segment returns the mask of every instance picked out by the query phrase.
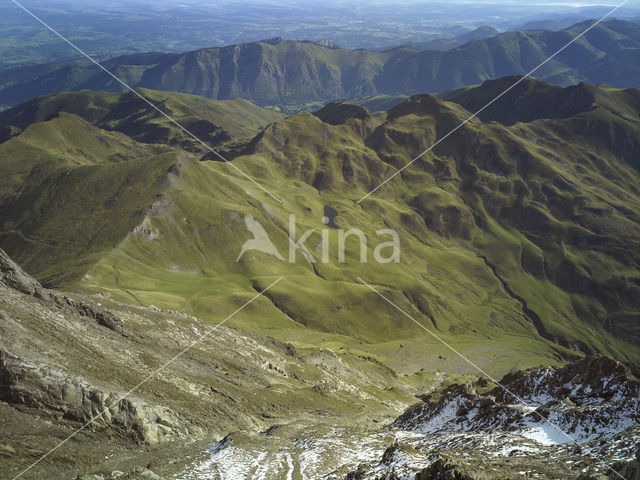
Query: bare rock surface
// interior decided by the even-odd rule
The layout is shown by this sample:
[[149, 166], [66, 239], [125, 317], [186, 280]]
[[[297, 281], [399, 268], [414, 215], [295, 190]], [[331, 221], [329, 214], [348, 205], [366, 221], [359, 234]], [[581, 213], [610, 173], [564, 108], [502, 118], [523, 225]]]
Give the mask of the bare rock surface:
[[[413, 394], [390, 371], [374, 361], [351, 354], [314, 353], [304, 345], [293, 345], [224, 327], [215, 327], [183, 313], [121, 304], [102, 296], [69, 295], [46, 289], [0, 251], [0, 444], [1, 478], [11, 478], [28, 468], [21, 479], [122, 478], [171, 478], [230, 431], [261, 432], [276, 424], [295, 424], [304, 430], [318, 421], [332, 423], [369, 423], [372, 417], [394, 418], [411, 400]], [[50, 451], [46, 459], [32, 465]], [[388, 385], [396, 387], [389, 394]]]
[[12, 288], [42, 300], [53, 302], [60, 307], [65, 308], [81, 315], [86, 316], [95, 320], [101, 325], [114, 330], [120, 330], [122, 327], [122, 322], [117, 316], [112, 313], [83, 302], [79, 303], [66, 296], [54, 291], [46, 289], [36, 280], [28, 274], [18, 265], [0, 248], [0, 282], [8, 287]]
[[379, 461], [361, 465], [350, 473], [348, 478], [363, 480], [386, 478], [406, 478], [420, 480], [493, 480], [521, 478], [596, 480], [615, 478], [635, 479], [638, 475], [638, 459], [640, 444], [640, 381], [636, 375], [637, 368], [600, 355], [583, 357], [558, 369], [547, 367], [527, 372], [516, 372], [507, 375], [494, 388], [482, 381], [452, 385], [425, 398], [423, 403], [412, 406], [392, 423], [391, 430], [396, 436], [393, 445], [385, 450]]

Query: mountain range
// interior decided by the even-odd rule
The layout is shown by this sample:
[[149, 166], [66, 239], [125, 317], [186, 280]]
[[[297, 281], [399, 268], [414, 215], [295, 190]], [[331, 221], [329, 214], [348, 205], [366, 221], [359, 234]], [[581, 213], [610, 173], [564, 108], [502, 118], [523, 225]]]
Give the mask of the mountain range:
[[[377, 95], [407, 95], [444, 90], [478, 84], [489, 79], [528, 72], [589, 26], [592, 22], [583, 22], [560, 31], [532, 30], [509, 32], [470, 41], [445, 51], [400, 47], [382, 52], [342, 49], [329, 44], [285, 40], [281, 38], [216, 48], [209, 48], [183, 53], [151, 53], [120, 56], [102, 63], [130, 86], [194, 94], [218, 100], [242, 97], [262, 106], [274, 106], [291, 112], [337, 99]], [[536, 72], [535, 77], [561, 86], [584, 81], [626, 87], [638, 85], [640, 70], [636, 61], [640, 43], [640, 26], [636, 23], [611, 19], [598, 25]], [[0, 84], [0, 105], [10, 106], [45, 94], [83, 89], [121, 91], [123, 86], [90, 63], [81, 61], [27, 66], [4, 70]], [[469, 40], [490, 34], [484, 31], [469, 34]], [[448, 48], [445, 44], [435, 48]]]
[[[234, 165], [261, 184], [272, 196], [193, 140], [133, 93], [77, 92], [43, 96], [0, 113], [0, 126], [5, 134], [0, 153], [4, 175], [0, 187], [0, 246], [47, 286], [107, 294], [119, 300], [174, 309], [213, 319], [222, 306], [265, 286], [271, 277], [288, 276], [288, 285], [270, 291], [260, 319], [238, 316], [237, 325], [259, 333], [270, 332], [284, 340], [322, 341], [365, 350], [408, 374], [419, 370], [424, 339], [419, 330], [398, 317], [356, 279], [366, 277], [399, 304], [464, 349], [482, 350], [483, 361], [501, 373], [517, 357], [534, 363], [598, 352], [629, 360], [637, 358], [639, 295], [637, 264], [640, 240], [638, 150], [640, 135], [638, 118], [639, 90], [582, 84], [563, 88], [527, 79], [365, 201], [356, 201], [469, 116], [469, 111], [518, 79], [508, 77], [452, 93], [448, 101], [429, 94], [416, 95], [377, 117], [358, 105], [334, 102], [314, 114], [304, 112], [288, 117], [241, 100], [214, 101], [183, 94], [141, 90], [137, 92], [221, 150]], [[236, 262], [241, 246], [249, 237], [245, 224], [247, 215], [259, 222], [280, 252], [288, 252], [288, 215], [295, 214], [297, 232], [313, 229], [306, 244], [316, 263], [310, 263], [298, 253], [293, 264], [253, 251]], [[336, 258], [339, 231], [327, 229], [329, 261], [320, 261], [324, 209], [337, 211], [336, 224], [343, 229], [358, 228], [366, 234], [369, 263], [359, 263], [358, 241], [346, 241], [346, 260]], [[398, 263], [372, 264], [378, 229], [393, 228], [402, 240], [402, 258]]]
[[[340, 101], [288, 116], [241, 99], [214, 100], [192, 95], [139, 88], [134, 92], [65, 91], [33, 99], [0, 112], [0, 334], [0, 453], [13, 477], [89, 420], [93, 423], [27, 473], [24, 478], [160, 478], [209, 478], [213, 475], [260, 478], [330, 478], [373, 479], [383, 475], [420, 475], [424, 478], [516, 478], [525, 469], [541, 478], [596, 479], [611, 468], [626, 475], [638, 468], [630, 446], [640, 438], [637, 423], [640, 262], [640, 89], [581, 83], [566, 88], [522, 77], [506, 77], [436, 95], [416, 94], [377, 116], [361, 105]], [[382, 230], [395, 230], [400, 242], [398, 262], [374, 262]], [[258, 224], [281, 257], [258, 250], [240, 252], [260, 231]], [[363, 197], [461, 123], [461, 127], [371, 195]], [[563, 443], [544, 423], [548, 416], [580, 444]], [[465, 124], [471, 112], [520, 79], [519, 84]], [[150, 105], [155, 105], [224, 156], [217, 156]], [[306, 230], [305, 251], [286, 261], [292, 238], [299, 241]], [[339, 256], [340, 233], [352, 229], [364, 232], [345, 241], [345, 258]], [[514, 400], [493, 383], [497, 378], [520, 396]], [[139, 381], [171, 360], [161, 373], [141, 386]], [[185, 348], [208, 332], [212, 334], [183, 355]], [[483, 375], [444, 344], [471, 359]], [[209, 329], [238, 310], [223, 326]], [[435, 335], [430, 335], [395, 307]]]

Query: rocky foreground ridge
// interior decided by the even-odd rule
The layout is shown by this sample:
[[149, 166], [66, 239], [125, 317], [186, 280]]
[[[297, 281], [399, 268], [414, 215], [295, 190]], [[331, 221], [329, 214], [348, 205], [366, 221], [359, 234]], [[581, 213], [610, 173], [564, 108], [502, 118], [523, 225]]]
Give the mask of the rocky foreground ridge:
[[500, 386], [489, 389], [486, 380], [449, 387], [437, 394], [425, 396], [424, 402], [407, 409], [391, 426], [397, 433], [396, 441], [385, 450], [379, 461], [359, 467], [347, 476], [352, 480], [400, 478], [464, 480], [530, 478], [604, 479], [609, 478], [640, 479], [640, 384], [637, 367], [623, 364], [603, 356], [589, 356], [557, 369], [545, 367], [527, 373], [519, 372], [509, 374], [500, 380]]
[[301, 432], [288, 426], [273, 428], [254, 436], [235, 433], [214, 444], [206, 455], [183, 471], [184, 477], [193, 480], [216, 478], [310, 478], [364, 480], [510, 480], [525, 478], [585, 480], [627, 479], [636, 480], [640, 477], [640, 411], [639, 407], [640, 387], [636, 368], [601, 356], [589, 356], [556, 369], [546, 367], [526, 372], [514, 372], [499, 381], [510, 393], [483, 378], [470, 382], [434, 389], [387, 426], [371, 432], [334, 428], [317, 429]]
[[504, 389], [483, 378], [453, 385], [441, 374], [421, 402], [399, 414], [417, 392], [402, 384], [397, 375], [368, 358], [322, 350], [312, 351], [223, 327], [128, 395], [124, 394], [211, 328], [195, 318], [175, 312], [119, 304], [101, 296], [84, 297], [66, 295], [44, 288], [0, 250], [0, 461], [3, 466], [1, 478], [12, 478], [89, 421], [86, 428], [20, 478], [101, 479], [325, 478], [358, 480], [399, 479], [492, 480], [521, 478], [591, 480], [640, 478], [640, 384], [638, 368], [601, 356], [589, 356], [555, 369], [549, 367], [507, 374], [500, 382]]
[[[199, 454], [217, 440], [234, 431], [264, 431], [275, 423], [292, 422], [307, 423], [320, 412], [325, 419], [367, 417], [369, 412], [396, 412], [411, 396], [389, 371], [370, 360], [353, 356], [338, 359], [330, 352], [305, 353], [288, 344], [244, 333], [222, 326], [200, 343], [193, 345], [212, 326], [179, 312], [119, 304], [101, 296], [86, 297], [67, 295], [44, 288], [0, 250], [0, 466], [0, 478], [12, 478], [87, 423], [83, 430], [19, 478], [75, 479], [79, 475], [95, 474], [107, 478], [116, 470], [132, 478], [145, 478], [150, 462], [155, 472], [169, 476], [193, 453]], [[191, 349], [157, 373], [160, 368], [191, 344]], [[387, 385], [396, 385], [397, 393], [384, 391]], [[156, 371], [145, 383], [139, 384]]]

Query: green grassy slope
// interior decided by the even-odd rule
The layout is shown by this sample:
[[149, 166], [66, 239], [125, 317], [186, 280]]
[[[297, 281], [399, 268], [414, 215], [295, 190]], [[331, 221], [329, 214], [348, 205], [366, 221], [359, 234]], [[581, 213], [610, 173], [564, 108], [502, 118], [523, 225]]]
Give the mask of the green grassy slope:
[[[131, 55], [112, 59], [105, 65], [133, 86], [190, 93], [216, 99], [245, 98], [264, 106], [276, 106], [288, 112], [311, 108], [317, 102], [376, 95], [407, 95], [426, 92], [438, 92], [452, 88], [476, 84], [488, 79], [527, 73], [588, 27], [590, 23], [586, 22], [558, 32], [541, 30], [510, 32], [471, 41], [446, 51], [419, 51], [409, 48], [397, 48], [382, 52], [359, 50], [354, 51], [306, 42], [289, 41], [280, 39], [198, 50], [181, 54], [161, 54]], [[640, 28], [637, 23], [612, 20], [598, 25], [536, 72], [536, 78], [563, 85], [586, 81], [593, 83], [607, 82], [616, 86], [628, 87], [637, 85], [640, 73], [636, 60], [640, 46]], [[67, 90], [94, 89], [114, 91], [121, 90], [121, 86], [105, 73], [81, 61], [60, 66], [43, 65], [41, 73], [34, 67], [9, 73], [4, 81], [0, 82], [0, 105], [11, 105], [40, 95]]]
[[[177, 146], [203, 154], [205, 149], [164, 117], [131, 93], [83, 92], [46, 96], [2, 113], [2, 122], [15, 127], [13, 136], [0, 145], [0, 154], [4, 175], [0, 182], [1, 241], [18, 261], [48, 284], [64, 284], [79, 280], [91, 265], [119, 243], [143, 218], [150, 204], [157, 201], [170, 184], [181, 159], [186, 157]], [[251, 138], [260, 128], [283, 115], [256, 106], [245, 100], [213, 101], [188, 95], [141, 90], [140, 92], [214, 147]]]
[[0, 156], [3, 160], [3, 175], [0, 188], [2, 195], [0, 210], [2, 216], [1, 241], [26, 267], [35, 272], [47, 283], [80, 278], [90, 263], [111, 249], [136, 225], [149, 200], [164, 189], [161, 185], [176, 157], [166, 146], [141, 144], [122, 134], [100, 130], [76, 115], [63, 113], [49, 121], [32, 124], [19, 135], [0, 145]]
[[[108, 222], [129, 232], [116, 244], [97, 253], [79, 275], [57, 278], [47, 272], [75, 269], [72, 259], [41, 256], [37, 275], [63, 287], [108, 295], [129, 302], [185, 311], [215, 322], [230, 304], [239, 306], [280, 276], [286, 277], [249, 310], [238, 313], [228, 324], [302, 345], [320, 345], [375, 358], [418, 383], [421, 368], [468, 373], [471, 368], [360, 282], [358, 276], [376, 287], [403, 309], [483, 367], [500, 374], [514, 367], [553, 363], [581, 352], [598, 351], [637, 362], [640, 229], [640, 182], [635, 155], [640, 143], [635, 91], [592, 86], [594, 104], [562, 119], [546, 119], [543, 112], [522, 111], [522, 121], [509, 117], [509, 125], [473, 120], [363, 202], [357, 200], [470, 114], [461, 106], [430, 95], [415, 96], [381, 116], [353, 118], [353, 109], [339, 108], [330, 112], [331, 124], [305, 112], [274, 122], [237, 152], [232, 162], [285, 201], [279, 204], [225, 163], [199, 161], [200, 153], [183, 151], [164, 181], [147, 190], [136, 189], [149, 205], [141, 211], [135, 198], [122, 197], [127, 209], [139, 211], [135, 228], [116, 209], [97, 213]], [[258, 220], [283, 256], [288, 253], [288, 215], [296, 214], [297, 239], [306, 229], [314, 229], [305, 245], [318, 262], [312, 264], [298, 252], [294, 264], [251, 250], [236, 263], [242, 244], [252, 237], [245, 224], [247, 214]], [[367, 237], [367, 263], [361, 263], [358, 238], [347, 238], [345, 261], [338, 259], [339, 230], [327, 228], [322, 221], [325, 205], [338, 211], [335, 221], [342, 229], [360, 228]], [[401, 244], [400, 262], [380, 264], [372, 260], [376, 246], [390, 237], [376, 233], [384, 228], [397, 230]], [[538, 98], [558, 93], [547, 85], [531, 81], [522, 95]], [[17, 258], [27, 258], [32, 246], [9, 242], [5, 236], [0, 241]], [[0, 147], [19, 141], [32, 128], [50, 124], [54, 119], [30, 127]], [[69, 239], [71, 227], [62, 223], [54, 234]], [[322, 238], [328, 238], [328, 262], [322, 262]], [[108, 180], [105, 185], [115, 195], [121, 182]], [[476, 89], [477, 96], [485, 95], [490, 83]], [[78, 177], [76, 189], [93, 184]], [[51, 188], [62, 188], [63, 180], [53, 180]], [[57, 223], [36, 222], [44, 227], [54, 229]], [[93, 197], [72, 194], [89, 203]], [[166, 166], [154, 160], [160, 173]]]

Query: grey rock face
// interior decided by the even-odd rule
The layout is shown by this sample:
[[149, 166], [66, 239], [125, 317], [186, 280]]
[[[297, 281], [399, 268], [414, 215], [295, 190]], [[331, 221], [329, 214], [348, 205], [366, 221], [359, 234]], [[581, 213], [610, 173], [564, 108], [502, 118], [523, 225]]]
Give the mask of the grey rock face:
[[81, 377], [73, 376], [58, 368], [26, 361], [0, 348], [0, 399], [9, 403], [27, 406], [51, 413], [55, 416], [84, 423], [91, 422], [91, 428], [108, 426], [113, 427], [137, 442], [153, 445], [170, 439], [186, 437], [189, 433], [184, 421], [169, 409], [158, 405], [150, 405], [143, 401], [132, 397], [121, 398], [125, 395], [92, 385]]
[[363, 465], [351, 472], [349, 478], [360, 480], [387, 478], [482, 480], [510, 480], [514, 478], [564, 478], [578, 480], [602, 480], [610, 478], [640, 479], [637, 446], [640, 436], [640, 381], [636, 375], [637, 367], [624, 364], [600, 355], [585, 357], [557, 369], [546, 367], [527, 372], [517, 372], [506, 375], [500, 382], [509, 392], [499, 386], [483, 393], [480, 382], [453, 385], [444, 388], [436, 399], [426, 397], [423, 402], [407, 409], [391, 426], [397, 434], [396, 442], [384, 452], [379, 462]]
[[40, 298], [46, 298], [45, 290], [40, 283], [26, 273], [0, 248], [0, 281], [6, 285], [27, 294]]
[[100, 310], [90, 305], [81, 302], [79, 303], [68, 297], [59, 293], [44, 288], [39, 282], [22, 270], [22, 268], [17, 264], [0, 248], [0, 282], [9, 287], [45, 301], [49, 301], [53, 302], [62, 308], [69, 309], [74, 313], [94, 319], [99, 324], [115, 331], [119, 331], [123, 329], [122, 321], [118, 317], [112, 313], [104, 310]]

